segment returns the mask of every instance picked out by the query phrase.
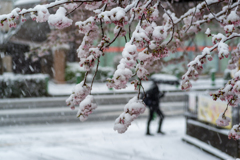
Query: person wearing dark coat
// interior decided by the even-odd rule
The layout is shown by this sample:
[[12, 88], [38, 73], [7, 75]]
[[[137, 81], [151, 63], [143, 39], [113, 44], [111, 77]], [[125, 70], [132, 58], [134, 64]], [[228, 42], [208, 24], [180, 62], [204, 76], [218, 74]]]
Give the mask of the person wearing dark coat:
[[153, 135], [150, 132], [150, 124], [153, 119], [154, 112], [156, 112], [158, 115], [160, 119], [159, 120], [159, 124], [157, 132], [158, 133], [164, 134], [165, 133], [161, 131], [162, 123], [164, 118], [164, 114], [162, 112], [159, 107], [160, 99], [160, 98], [164, 97], [165, 93], [166, 92], [160, 92], [159, 88], [158, 87], [157, 82], [153, 81], [153, 83], [150, 89], [147, 91], [145, 96], [146, 96], [144, 100], [145, 104], [149, 107], [149, 115], [147, 125], [147, 130], [146, 135]]

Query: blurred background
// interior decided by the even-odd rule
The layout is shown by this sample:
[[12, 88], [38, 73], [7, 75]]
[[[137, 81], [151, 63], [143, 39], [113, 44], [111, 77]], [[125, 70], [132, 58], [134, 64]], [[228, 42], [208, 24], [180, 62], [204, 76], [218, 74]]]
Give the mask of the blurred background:
[[[193, 82], [193, 88], [188, 92], [182, 91], [180, 85], [174, 84], [158, 83], [159, 90], [167, 92], [161, 100], [161, 109], [166, 117], [163, 123], [163, 129], [167, 134], [163, 136], [156, 135], [151, 139], [145, 136], [148, 113], [148, 109], [132, 124], [124, 135], [119, 135], [112, 129], [114, 120], [123, 112], [124, 105], [137, 93], [131, 84], [124, 90], [108, 89], [105, 83], [107, 78], [112, 76], [121, 58], [121, 53], [125, 44], [125, 38], [119, 38], [106, 50], [106, 54], [100, 58], [100, 65], [92, 91], [98, 107], [89, 117], [86, 123], [80, 123], [76, 115], [77, 111], [67, 107], [65, 101], [71, 93], [74, 86], [83, 80], [85, 72], [79, 65], [76, 51], [80, 44], [83, 36], [78, 33], [77, 29], [74, 25], [60, 31], [49, 27], [48, 23], [37, 23], [27, 16], [27, 21], [19, 24], [16, 28], [1, 28], [0, 33], [0, 159], [6, 160], [15, 159], [87, 159], [134, 159], [138, 160], [145, 159], [153, 160], [168, 159], [231, 159], [240, 155], [238, 149], [239, 141], [227, 141], [227, 135], [229, 128], [218, 128], [214, 122], [226, 105], [219, 102], [215, 103], [206, 96], [211, 92], [223, 87], [227, 80], [231, 78], [231, 72], [227, 70], [228, 58], [221, 60], [214, 54], [215, 58], [211, 62], [204, 64], [202, 73], [198, 80]], [[181, 76], [185, 73], [187, 64], [197, 55], [201, 53], [202, 49], [213, 42], [204, 33], [208, 26], [203, 26], [202, 32], [191, 36], [184, 42], [185, 48], [177, 48], [176, 52], [163, 60], [165, 66], [159, 66], [159, 70], [155, 74], [161, 80], [181, 82]], [[29, 8], [41, 3], [49, 3], [49, 0], [0, 0], [0, 14], [10, 13], [13, 8]], [[180, 1], [173, 5], [176, 11], [180, 15], [190, 8], [195, 6], [196, 1]], [[75, 23], [80, 17], [84, 19], [92, 13], [81, 9], [70, 15]], [[229, 109], [228, 116], [232, 118], [233, 122], [238, 122], [239, 116], [239, 110]], [[154, 132], [157, 127], [158, 117], [155, 116], [151, 127]], [[220, 30], [215, 23], [211, 21], [208, 25], [214, 28], [213, 32]], [[143, 82], [146, 91], [152, 83], [151, 82]], [[86, 82], [90, 82], [95, 71], [93, 69]], [[110, 39], [114, 38], [114, 34], [109, 30]], [[189, 143], [198, 146], [201, 150], [188, 144]], [[237, 45], [239, 40], [230, 42]], [[211, 156], [202, 149], [215, 155]], [[114, 29], [114, 24], [109, 29]], [[53, 8], [50, 12], [54, 12]], [[177, 61], [173, 59], [177, 57]]]

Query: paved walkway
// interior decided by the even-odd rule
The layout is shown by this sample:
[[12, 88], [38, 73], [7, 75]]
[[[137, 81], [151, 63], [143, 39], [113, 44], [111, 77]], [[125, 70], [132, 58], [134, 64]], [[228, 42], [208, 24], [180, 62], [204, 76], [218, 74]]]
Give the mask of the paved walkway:
[[[146, 119], [138, 119], [130, 126], [128, 131], [124, 134], [119, 134], [113, 130], [113, 125], [114, 121], [90, 122], [85, 122], [51, 125], [36, 125], [8, 127], [1, 127], [0, 132], [0, 159], [4, 160], [67, 160], [135, 160], [213, 160], [219, 159], [193, 146], [182, 141], [181, 139], [185, 132], [185, 121], [184, 117], [167, 117], [163, 124], [163, 129], [166, 133], [166, 135], [145, 136], [146, 123]], [[155, 133], [157, 126], [157, 122], [155, 119], [151, 126], [152, 133]]]

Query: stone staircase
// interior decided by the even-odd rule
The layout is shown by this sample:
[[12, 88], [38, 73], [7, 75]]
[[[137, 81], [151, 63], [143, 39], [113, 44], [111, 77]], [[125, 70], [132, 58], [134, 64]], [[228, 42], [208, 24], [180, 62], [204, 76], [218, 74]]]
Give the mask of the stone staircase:
[[[79, 122], [79, 120], [76, 116], [77, 110], [72, 110], [66, 106], [65, 101], [67, 97], [46, 97], [44, 98], [4, 99], [0, 99], [0, 126], [22, 125], [35, 124], [51, 124], [56, 123], [75, 122]], [[95, 100], [99, 107], [89, 116], [88, 121], [114, 120], [123, 112], [123, 108], [126, 103], [136, 94], [120, 94], [116, 95], [95, 95]], [[165, 97], [161, 100], [161, 109], [166, 116], [180, 115], [184, 113], [186, 104], [187, 96], [182, 92], [177, 93], [167, 93]], [[148, 114], [147, 109], [144, 114], [139, 117], [141, 118], [146, 118]]]

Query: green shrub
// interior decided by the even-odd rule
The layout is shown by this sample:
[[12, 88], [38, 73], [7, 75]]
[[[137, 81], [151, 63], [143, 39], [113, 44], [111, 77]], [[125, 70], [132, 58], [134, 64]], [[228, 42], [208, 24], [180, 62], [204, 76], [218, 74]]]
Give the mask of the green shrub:
[[0, 76], [0, 98], [10, 98], [29, 97], [37, 97], [48, 96], [47, 85], [48, 81], [46, 80], [49, 78], [48, 75], [40, 74], [27, 75], [23, 75], [15, 74], [17, 75], [6, 73]]

